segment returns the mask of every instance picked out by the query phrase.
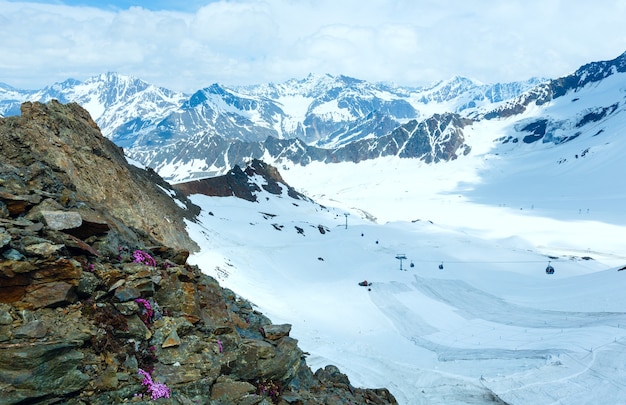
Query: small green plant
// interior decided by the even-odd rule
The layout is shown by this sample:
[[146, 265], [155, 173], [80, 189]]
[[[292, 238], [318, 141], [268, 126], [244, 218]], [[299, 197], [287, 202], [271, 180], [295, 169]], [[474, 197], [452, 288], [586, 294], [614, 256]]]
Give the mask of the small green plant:
[[275, 404], [279, 404], [282, 388], [280, 383], [273, 380], [261, 379], [263, 380], [257, 380], [255, 384], [256, 388], [256, 394], [268, 398]]

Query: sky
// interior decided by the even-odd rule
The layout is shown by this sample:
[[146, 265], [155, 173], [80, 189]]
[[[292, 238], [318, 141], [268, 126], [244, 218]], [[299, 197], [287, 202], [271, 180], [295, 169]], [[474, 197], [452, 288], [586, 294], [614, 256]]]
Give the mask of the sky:
[[0, 82], [22, 89], [37, 89], [70, 78], [82, 80], [101, 73], [112, 72], [134, 76], [154, 84], [178, 91], [192, 92], [216, 82], [225, 85], [259, 84], [305, 78], [309, 73], [349, 76], [364, 80], [419, 87], [456, 76], [464, 76], [486, 83], [517, 81], [535, 77], [554, 78], [567, 75], [588, 62], [613, 59], [626, 51], [626, 32], [623, 28], [626, 6], [624, 0], [604, 0], [601, 6], [590, 7], [587, 0], [375, 0], [292, 0], [84, 1], [0, 1]]

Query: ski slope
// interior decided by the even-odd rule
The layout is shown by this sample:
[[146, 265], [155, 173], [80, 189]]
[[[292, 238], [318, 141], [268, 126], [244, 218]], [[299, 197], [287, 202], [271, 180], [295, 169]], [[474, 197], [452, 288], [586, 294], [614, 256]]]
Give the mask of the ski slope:
[[[315, 369], [331, 363], [340, 367], [356, 386], [388, 387], [402, 404], [489, 403], [494, 395], [509, 403], [593, 403], [599, 396], [617, 404], [626, 394], [626, 372], [623, 368], [626, 339], [626, 299], [622, 286], [626, 272], [618, 272], [614, 264], [556, 252], [551, 259], [522, 238], [486, 239], [426, 220], [374, 223], [362, 217], [358, 211], [327, 207], [263, 193], [256, 204], [234, 198], [194, 196], [192, 200], [204, 208], [201, 222], [188, 225], [195, 239], [203, 242], [203, 251], [191, 257], [204, 271], [255, 304], [276, 323], [292, 323], [292, 335], [309, 354], [308, 363]], [[550, 277], [543, 272], [549, 261], [557, 270]], [[369, 289], [356, 284], [365, 279], [373, 283]], [[397, 253], [406, 254], [401, 272]]]
[[[280, 168], [283, 179], [316, 202], [296, 201], [285, 195], [258, 194], [258, 202], [194, 195], [191, 199], [204, 209], [198, 223], [188, 223], [191, 235], [203, 248], [189, 260], [252, 303], [276, 323], [290, 323], [301, 348], [310, 354], [306, 362], [314, 369], [335, 363], [357, 387], [388, 387], [401, 404], [482, 404], [503, 401], [509, 404], [626, 404], [626, 270], [626, 254], [623, 237], [626, 233], [626, 185], [623, 135], [626, 121], [618, 117], [604, 123], [600, 136], [594, 127], [566, 144], [503, 145], [492, 142], [501, 134], [511, 134], [514, 123], [505, 121], [477, 123], [466, 132], [473, 153], [451, 162], [432, 165], [409, 159], [386, 158], [358, 163], [287, 165]], [[559, 115], [558, 105], [542, 109], [542, 114]], [[550, 276], [544, 272], [549, 264], [557, 270]], [[358, 286], [363, 279], [373, 284], [369, 287]], [[528, 111], [524, 119], [533, 119], [534, 111]]]

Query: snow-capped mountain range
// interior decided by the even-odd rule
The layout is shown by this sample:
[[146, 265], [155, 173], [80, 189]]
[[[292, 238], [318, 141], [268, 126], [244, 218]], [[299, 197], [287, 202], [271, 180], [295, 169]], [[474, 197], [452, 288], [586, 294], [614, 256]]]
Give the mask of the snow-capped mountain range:
[[588, 126], [613, 116], [622, 110], [621, 100], [601, 100], [601, 104], [584, 107], [573, 112], [574, 116], [554, 118], [538, 116], [531, 121], [522, 116], [529, 108], [539, 109], [571, 92], [617, 77], [620, 83], [625, 83], [626, 53], [611, 61], [589, 63], [570, 75], [551, 80], [534, 78], [523, 82], [484, 84], [459, 76], [421, 88], [410, 88], [365, 81], [343, 76], [309, 75], [306, 79], [241, 87], [226, 87], [216, 83], [189, 95], [154, 86], [139, 79], [114, 73], [101, 74], [82, 82], [70, 79], [36, 91], [16, 89], [0, 83], [0, 116], [19, 114], [19, 105], [25, 101], [45, 101], [77, 102], [88, 110], [101, 128], [103, 134], [125, 149], [127, 155], [153, 168], [166, 179], [174, 182], [226, 173], [232, 166], [258, 158], [277, 165], [287, 162], [305, 165], [314, 161], [330, 163], [346, 161], [356, 162], [386, 156], [415, 158], [428, 162], [450, 161], [471, 152], [472, 145], [465, 137], [466, 130], [480, 122], [504, 119], [519, 121], [512, 130], [495, 138], [494, 142], [511, 143], [537, 141], [559, 143], [575, 138]]
[[[169, 179], [177, 178], [171, 174], [173, 167], [187, 167], [191, 178], [226, 172], [233, 164], [242, 163], [250, 158], [272, 157], [305, 163], [315, 160], [337, 161], [352, 160], [364, 150], [371, 152], [357, 160], [398, 152], [402, 143], [408, 141], [391, 133], [405, 124], [410, 132], [437, 113], [458, 113], [510, 99], [532, 88], [540, 82], [537, 78], [521, 83], [486, 85], [459, 77], [424, 88], [404, 88], [381, 84], [375, 84], [343, 76], [311, 75], [302, 80], [291, 80], [284, 83], [230, 88], [215, 84], [189, 95], [157, 87], [138, 79], [113, 73], [107, 73], [89, 79], [84, 82], [69, 79], [37, 91], [23, 91], [4, 85], [0, 88], [0, 115], [19, 115], [19, 105], [25, 101], [46, 101], [57, 99], [62, 102], [77, 102], [88, 110], [101, 128], [103, 134], [126, 149], [128, 155], [152, 167]], [[458, 122], [459, 118], [445, 116], [441, 122]], [[455, 133], [456, 125], [448, 130]]]

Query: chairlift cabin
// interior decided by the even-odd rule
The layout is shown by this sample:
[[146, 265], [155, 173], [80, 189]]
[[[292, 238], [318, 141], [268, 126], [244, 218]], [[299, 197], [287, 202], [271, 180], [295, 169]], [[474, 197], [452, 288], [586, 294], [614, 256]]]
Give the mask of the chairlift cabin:
[[442, 270], [444, 269], [443, 262], [441, 264], [440, 263], [438, 267], [441, 271]]
[[549, 261], [547, 268], [546, 266], [546, 274], [554, 274], [554, 270], [555, 272], [553, 265], [552, 267]]

